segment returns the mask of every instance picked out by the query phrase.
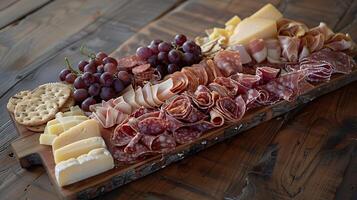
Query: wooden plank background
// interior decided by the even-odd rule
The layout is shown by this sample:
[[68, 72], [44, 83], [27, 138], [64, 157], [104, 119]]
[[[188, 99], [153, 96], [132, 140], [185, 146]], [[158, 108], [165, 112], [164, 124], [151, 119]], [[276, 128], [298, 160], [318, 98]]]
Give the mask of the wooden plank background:
[[[0, 145], [0, 199], [58, 199], [44, 170], [39, 166], [29, 170], [21, 169], [8, 146], [17, 134], [5, 111], [8, 98], [20, 90], [32, 88], [39, 84], [57, 80], [58, 73], [62, 68], [65, 55], [75, 64], [84, 57], [77, 50], [83, 43], [94, 50], [115, 51], [115, 55], [120, 56], [134, 52], [138, 45], [146, 43], [156, 38], [169, 39], [176, 33], [184, 33], [190, 36], [202, 35], [204, 29], [220, 25], [234, 14], [244, 17], [248, 16], [267, 2], [271, 2], [281, 10], [286, 17], [299, 20], [312, 27], [323, 21], [336, 31], [348, 32], [357, 42], [357, 0], [296, 0], [288, 1], [272, 0], [249, 1], [245, 0], [227, 1], [200, 0], [196, 1], [162, 0], [131, 1], [107, 0], [100, 1], [90, 0], [67, 0], [42, 1], [18, 0], [5, 0], [0, 3]], [[219, 144], [135, 182], [129, 184], [103, 196], [99, 199], [276, 199], [357, 199], [357, 106], [357, 82], [324, 96], [307, 105], [279, 118], [269, 121], [230, 140]]]

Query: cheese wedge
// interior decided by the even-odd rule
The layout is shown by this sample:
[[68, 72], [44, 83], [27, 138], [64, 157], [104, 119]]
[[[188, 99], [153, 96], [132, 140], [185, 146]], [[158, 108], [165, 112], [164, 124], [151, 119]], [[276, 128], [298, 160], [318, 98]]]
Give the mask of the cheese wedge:
[[77, 115], [85, 116], [84, 112], [81, 110], [79, 106], [74, 106], [69, 109], [71, 110], [63, 113], [61, 112], [56, 113], [56, 118], [60, 117], [73, 116], [79, 116]]
[[54, 151], [58, 149], [74, 142], [92, 137], [97, 137], [101, 136], [99, 125], [97, 121], [92, 119], [89, 119], [75, 126], [64, 132], [59, 136], [55, 138], [52, 144], [53, 153]]
[[57, 136], [58, 135], [47, 134], [43, 133], [45, 134], [41, 134], [39, 140], [40, 144], [45, 145], [52, 145], [53, 141]]
[[143, 95], [147, 103], [153, 107], [157, 107], [159, 105], [157, 104], [156, 104], [153, 98], [152, 89], [151, 91], [151, 86], [150, 82], [149, 82], [145, 84], [143, 88]]
[[229, 40], [229, 44], [230, 46], [239, 44], [246, 45], [251, 41], [255, 39], [263, 39], [272, 38], [277, 36], [277, 26], [275, 20], [264, 19], [258, 18], [247, 18], [238, 24]]
[[269, 3], [267, 4], [255, 13], [248, 18], [257, 18], [270, 19], [276, 21], [282, 18], [283, 16], [281, 12], [274, 6], [271, 4]]
[[86, 120], [74, 120], [72, 121], [65, 122], [63, 123], [59, 123], [49, 126], [47, 132], [48, 134], [59, 135], [65, 131], [71, 128], [72, 127], [77, 125]]
[[226, 28], [227, 27], [230, 26], [234, 26], [234, 27], [238, 25], [241, 21], [241, 19], [237, 16], [235, 16], [233, 17], [225, 23]]
[[86, 154], [90, 151], [94, 149], [101, 148], [106, 148], [106, 145], [102, 137], [92, 137], [90, 138], [84, 139], [67, 145], [58, 149], [54, 152], [54, 159], [56, 164], [62, 161], [67, 160], [71, 158], [76, 158], [81, 155]]
[[77, 159], [73, 158], [59, 163], [55, 166], [55, 175], [58, 185], [62, 187], [71, 184], [85, 179], [96, 175], [111, 169], [114, 168], [114, 163], [113, 158], [108, 150], [104, 148], [100, 148], [92, 150], [87, 154], [81, 155]]

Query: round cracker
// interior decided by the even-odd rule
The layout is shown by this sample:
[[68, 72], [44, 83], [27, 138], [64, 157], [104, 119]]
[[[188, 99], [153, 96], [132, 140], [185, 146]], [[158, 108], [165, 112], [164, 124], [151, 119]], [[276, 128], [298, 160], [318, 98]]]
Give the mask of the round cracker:
[[49, 100], [44, 101], [44, 100], [39, 98], [35, 99], [23, 100], [16, 105], [14, 113], [15, 119], [18, 123], [27, 126], [35, 126], [39, 125], [44, 124], [48, 121], [54, 118], [56, 113], [58, 112], [58, 106], [56, 102], [52, 100], [47, 99]]
[[51, 100], [57, 103], [57, 107], [59, 108], [63, 106], [69, 98], [71, 94], [71, 89], [68, 85], [61, 83], [49, 83], [41, 85], [33, 91], [31, 96], [34, 98], [40, 98], [44, 100], [44, 101]]
[[43, 125], [33, 126], [26, 126], [27, 129], [31, 131], [40, 133], [44, 132], [46, 125], [47, 124], [41, 124]]
[[11, 112], [13, 113], [17, 104], [21, 101], [27, 97], [31, 94], [31, 91], [27, 90], [23, 90], [25, 91], [21, 91], [10, 98], [7, 105], [7, 109]]
[[70, 96], [63, 106], [59, 109], [60, 112], [64, 112], [69, 111], [71, 107], [75, 105], [75, 101], [73, 97], [71, 96]]

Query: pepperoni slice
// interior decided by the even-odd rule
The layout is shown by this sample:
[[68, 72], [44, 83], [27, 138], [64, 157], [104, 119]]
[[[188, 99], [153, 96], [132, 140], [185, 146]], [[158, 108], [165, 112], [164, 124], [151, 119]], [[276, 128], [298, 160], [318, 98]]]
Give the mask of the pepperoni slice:
[[139, 74], [144, 72], [148, 70], [151, 66], [150, 64], [145, 64], [137, 66], [133, 68], [132, 67], [132, 72], [135, 76], [135, 74]]
[[132, 56], [127, 56], [122, 58], [118, 60], [117, 59], [118, 64], [118, 68], [132, 68], [136, 66], [146, 64], [147, 62], [141, 59], [138, 56], [134, 55], [130, 55]]
[[166, 121], [162, 120], [163, 119], [152, 117], [150, 117], [143, 120], [138, 123], [139, 132], [143, 134], [152, 135], [156, 136], [162, 133], [166, 130], [168, 125], [167, 125]]
[[116, 127], [112, 136], [111, 140], [114, 146], [124, 146], [130, 143], [131, 139], [135, 136], [137, 132], [128, 124], [126, 122], [125, 124], [119, 125]]

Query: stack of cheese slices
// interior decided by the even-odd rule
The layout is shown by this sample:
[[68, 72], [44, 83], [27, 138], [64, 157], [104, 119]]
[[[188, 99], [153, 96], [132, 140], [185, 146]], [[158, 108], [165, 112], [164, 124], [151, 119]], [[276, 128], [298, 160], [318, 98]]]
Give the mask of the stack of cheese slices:
[[55, 169], [55, 175], [59, 186], [65, 186], [82, 180], [98, 174], [113, 168], [114, 166], [114, 162], [112, 157], [106, 146], [105, 142], [101, 136], [100, 129], [98, 122], [85, 116], [83, 112], [77, 107], [72, 107], [71, 111], [63, 113], [57, 113], [56, 118], [48, 122], [46, 126], [45, 131], [40, 137], [40, 144], [48, 145], [52, 145], [54, 160], [56, 164]]

